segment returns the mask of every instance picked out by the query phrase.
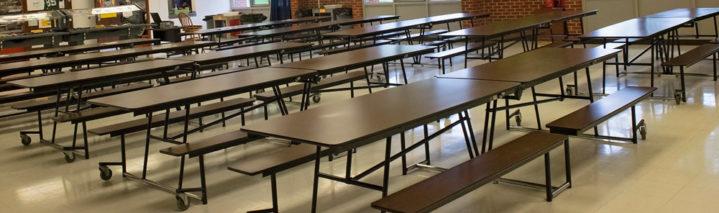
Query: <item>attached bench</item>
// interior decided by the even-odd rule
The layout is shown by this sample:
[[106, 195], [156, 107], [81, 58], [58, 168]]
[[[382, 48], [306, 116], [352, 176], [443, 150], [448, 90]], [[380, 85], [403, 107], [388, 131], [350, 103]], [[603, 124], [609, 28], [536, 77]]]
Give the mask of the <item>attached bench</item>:
[[428, 31], [430, 32], [416, 33], [412, 34], [408, 37], [405, 35], [399, 37], [389, 38], [388, 40], [398, 43], [407, 40], [414, 40], [421, 39], [432, 36], [441, 34], [446, 33], [449, 31], [445, 29], [437, 29], [439, 30]]
[[[190, 109], [189, 118], [187, 119], [193, 119], [220, 113], [239, 108], [241, 110], [242, 124], [244, 124], [244, 108], [252, 105], [255, 99], [237, 98], [235, 99], [194, 107]], [[108, 135], [112, 137], [118, 136], [125, 137], [123, 135], [145, 130], [147, 129], [148, 121], [147, 117], [128, 121], [88, 130], [88, 132], [97, 135]], [[157, 127], [173, 123], [184, 121], [185, 117], [185, 110], [170, 112], [169, 116], [163, 113], [152, 116], [152, 120], [151, 127]]]
[[[546, 190], [546, 199], [549, 203], [561, 192], [571, 187], [571, 174], [569, 148], [568, 140], [566, 136], [538, 131], [530, 133], [468, 161], [451, 168], [443, 172], [401, 190], [372, 203], [372, 207], [383, 211], [408, 213], [421, 212], [430, 212], [484, 185], [497, 181], [507, 183], [520, 182], [501, 178], [501, 177], [543, 155], [545, 168], [545, 184], [541, 186]], [[560, 187], [551, 186], [550, 151], [564, 144], [566, 180]], [[538, 186], [541, 184], [521, 182], [533, 186]]]
[[[188, 158], [199, 157], [200, 179], [200, 188], [190, 188], [178, 186], [178, 192], [192, 192], [197, 191], [201, 192], [203, 204], [207, 204], [207, 195], [206, 180], [204, 160], [204, 155], [217, 151], [244, 144], [260, 139], [260, 137], [249, 137], [244, 131], [239, 130], [225, 133], [194, 142], [182, 144], [163, 149], [160, 150], [160, 153], [172, 156], [185, 158], [187, 156]], [[178, 208], [181, 210], [185, 210], [190, 207], [188, 201], [178, 197]], [[184, 172], [184, 161], [181, 161], [180, 170]], [[111, 173], [110, 169], [106, 167], [101, 167], [100, 169]], [[183, 173], [180, 173], [180, 180], [182, 180]]]
[[556, 41], [546, 45], [539, 48], [564, 48], [571, 47], [575, 44], [573, 42], [567, 41]]
[[[272, 208], [252, 211], [253, 212], [279, 212], [278, 209], [276, 174], [286, 170], [314, 160], [316, 156], [317, 147], [312, 145], [304, 144], [300, 144], [278, 149], [278, 151], [271, 153], [257, 155], [244, 159], [242, 159], [228, 167], [228, 170], [251, 176], [262, 174], [263, 177], [270, 176], [272, 204]], [[326, 155], [326, 152], [321, 152], [321, 155]]]
[[[63, 153], [67, 162], [73, 162], [75, 159], [74, 150], [83, 149], [85, 159], [89, 158], [86, 122], [126, 113], [119, 109], [107, 107], [91, 108], [83, 108], [84, 106], [77, 105], [81, 107], [75, 111], [69, 112], [63, 112], [52, 118], [56, 124], [66, 122], [70, 122], [75, 125], [73, 134], [72, 147], [62, 147]], [[10, 107], [17, 110], [23, 110], [26, 112], [37, 112], [38, 129], [37, 133], [42, 135], [42, 111], [69, 104], [64, 97], [60, 101], [56, 101], [56, 97], [49, 97], [40, 99], [18, 102]], [[152, 84], [142, 83], [136, 83], [128, 85], [116, 87], [111, 89], [105, 89], [98, 91], [88, 93], [82, 97], [80, 101], [134, 91], [152, 87]], [[23, 145], [30, 145], [31, 139], [28, 135], [36, 132], [24, 130], [20, 132], [21, 141]], [[82, 130], [84, 142], [84, 146], [80, 147], [76, 147], [77, 135], [77, 129], [80, 122], [82, 125]], [[54, 142], [57, 125], [53, 125], [52, 138], [52, 142]]]
[[378, 40], [373, 42], [369, 42], [365, 44], [360, 44], [354, 45], [335, 48], [328, 49], [321, 51], [317, 53], [323, 55], [328, 55], [340, 53], [369, 47], [382, 45], [389, 44], [392, 42], [389, 40]]
[[50, 96], [56, 93], [56, 91], [51, 91], [35, 92], [29, 91], [25, 89], [21, 89], [23, 90], [14, 91], [11, 93], [0, 95], [0, 104], [8, 104], [10, 103], [22, 101], [30, 99], [38, 98]]
[[438, 63], [438, 67], [442, 70], [442, 74], [446, 74], [445, 63], [445, 59], [450, 59], [450, 67], [452, 64], [451, 58], [458, 56], [463, 55], [468, 52], [471, 52], [483, 49], [489, 47], [491, 47], [497, 43], [493, 43], [487, 44], [483, 46], [477, 43], [472, 43], [467, 49], [465, 46], [454, 48], [447, 50], [439, 52], [429, 54], [425, 55], [426, 58], [431, 59], [437, 59]]
[[223, 70], [214, 71], [206, 73], [197, 74], [194, 78], [191, 76], [185, 76], [172, 78], [167, 81], [164, 79], [158, 79], [159, 84], [165, 84], [176, 83], [190, 80], [208, 77], [227, 74], [244, 71], [251, 69], [255, 69], [253, 68], [240, 67], [240, 68], [227, 69]]
[[[97, 91], [88, 93], [83, 95], [82, 100], [103, 97], [117, 94], [139, 90], [149, 88], [153, 86], [147, 83], [134, 83], [129, 85], [123, 86], [118, 86], [114, 88], [108, 89], [104, 89]], [[57, 102], [55, 97], [50, 97], [46, 98], [43, 98], [18, 102], [10, 106], [14, 109], [21, 110], [25, 110], [29, 112], [50, 109], [56, 106]], [[61, 106], [62, 105], [66, 104], [66, 98], [62, 98], [60, 102]]]
[[[713, 61], [713, 74], [712, 76], [714, 81], [717, 81], [717, 58], [719, 54], [719, 44], [705, 44], [698, 47], [688, 51], [674, 58], [670, 59], [661, 65], [671, 72], [672, 72], [674, 67], [679, 67], [680, 73], [681, 89], [676, 91], [675, 96], [677, 104], [687, 101], [686, 95], [685, 76], [685, 67], [689, 67], [711, 56]], [[698, 73], [693, 75], [699, 75]]]
[[[563, 117], [551, 122], [546, 125], [550, 130], [550, 132], [555, 133], [573, 136], [578, 136], [582, 135], [584, 131], [594, 127], [595, 131], [595, 135], [589, 135], [590, 137], [613, 140], [630, 141], [637, 144], [637, 130], [644, 141], [646, 137], [646, 125], [643, 119], [637, 123], [636, 118], [635, 105], [647, 98], [656, 90], [656, 88], [646, 87], [626, 87], [626, 88], [592, 103]], [[611, 136], [605, 136], [599, 135], [596, 126], [616, 115], [631, 107], [632, 138], [626, 138]]]
[[[321, 90], [340, 85], [348, 83], [350, 84], [350, 94], [353, 99], [355, 95], [354, 92], [354, 81], [364, 80], [368, 80], [368, 77], [366, 73], [362, 71], [355, 71], [344, 74], [339, 74], [320, 80], [316, 85], [312, 85], [311, 90], [314, 93], [318, 93], [323, 92]], [[275, 101], [276, 97], [272, 91], [266, 91], [268, 92], [259, 93], [254, 96], [257, 100], [263, 101], [264, 115], [266, 121], [268, 118], [268, 114], [267, 105]], [[304, 84], [299, 84], [286, 87], [280, 89], [282, 96], [291, 98], [293, 96], [302, 95], [304, 88]], [[316, 103], [320, 101], [319, 96], [315, 94], [313, 97], [313, 101]], [[328, 92], [330, 91], [323, 91]]]

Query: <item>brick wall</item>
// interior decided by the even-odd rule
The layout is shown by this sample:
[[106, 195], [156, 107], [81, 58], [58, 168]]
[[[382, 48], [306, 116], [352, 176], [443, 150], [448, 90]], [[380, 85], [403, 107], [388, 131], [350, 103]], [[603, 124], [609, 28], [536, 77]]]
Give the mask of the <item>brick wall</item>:
[[297, 16], [296, 12], [299, 8], [300, 0], [290, 0], [291, 16], [293, 18], [297, 18]]
[[[494, 21], [514, 19], [530, 14], [534, 11], [544, 8], [544, 0], [462, 0], [462, 10], [469, 12], [489, 12], [492, 16], [487, 21]], [[345, 7], [352, 7], [353, 15], [356, 18], [363, 16], [363, 0], [319, 0], [322, 5], [333, 4], [341, 4]], [[291, 0], [293, 16], [296, 16], [295, 11], [299, 8], [317, 8], [317, 0]], [[565, 0], [563, 7], [569, 10], [577, 10], [582, 9], [582, 0]], [[571, 33], [580, 33], [579, 23], [575, 21], [569, 24]]]
[[[530, 14], [535, 11], [544, 8], [544, 0], [462, 0], [462, 10], [469, 12], [489, 12], [491, 16], [485, 21], [498, 21], [515, 19]], [[582, 0], [565, 0], [563, 7], [568, 10], [577, 10], [582, 9]], [[570, 28], [570, 32], [575, 34], [580, 32], [580, 24], [576, 20], [569, 23]]]

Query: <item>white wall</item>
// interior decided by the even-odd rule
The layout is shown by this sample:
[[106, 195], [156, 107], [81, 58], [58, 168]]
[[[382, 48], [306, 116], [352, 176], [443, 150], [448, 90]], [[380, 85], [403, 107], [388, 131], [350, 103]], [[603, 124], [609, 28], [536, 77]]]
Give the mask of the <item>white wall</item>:
[[[382, 15], [399, 15], [401, 20], [405, 20], [430, 16], [433, 16], [461, 12], [461, 1], [428, 1], [407, 2], [400, 2], [381, 4], [364, 4], [364, 16], [366, 17]], [[458, 25], [454, 22], [451, 27], [453, 29], [457, 29]], [[444, 28], [445, 24], [437, 27], [439, 28]]]
[[[191, 17], [193, 24], [205, 26], [205, 23], [202, 19], [207, 15], [212, 15], [224, 13], [231, 11], [229, 0], [195, 0], [194, 5], [195, 6], [196, 16]], [[163, 20], [173, 20], [178, 27], [180, 24], [177, 18], [173, 19], [170, 19], [168, 13], [168, 0], [149, 0], [150, 7], [150, 12], [156, 12], [160, 15]]]
[[[719, 7], [719, 0], [583, 0], [583, 5], [584, 9], [599, 9], [598, 15], [587, 17], [585, 20], [585, 30], [589, 31], [629, 19], [662, 11], [680, 7]], [[708, 20], [700, 23], [702, 34], [714, 33], [712, 25]]]

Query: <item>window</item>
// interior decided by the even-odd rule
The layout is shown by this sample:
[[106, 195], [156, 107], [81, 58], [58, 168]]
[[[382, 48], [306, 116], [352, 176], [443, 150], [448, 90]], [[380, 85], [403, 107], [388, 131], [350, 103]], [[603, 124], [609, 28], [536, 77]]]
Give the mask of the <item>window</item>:
[[268, 6], [269, 4], [269, 0], [250, 0], [251, 2], [251, 6]]
[[249, 2], [249, 0], [232, 0], [231, 3], [231, 9], [233, 10], [237, 10], [241, 9], [248, 8], [250, 7]]
[[393, 3], [394, 0], [365, 0], [365, 4], [380, 4]]
[[265, 6], [269, 6], [269, 0], [231, 0], [231, 8], [234, 10], [239, 10], [248, 8], [252, 7], [256, 7], [261, 6], [259, 7]]

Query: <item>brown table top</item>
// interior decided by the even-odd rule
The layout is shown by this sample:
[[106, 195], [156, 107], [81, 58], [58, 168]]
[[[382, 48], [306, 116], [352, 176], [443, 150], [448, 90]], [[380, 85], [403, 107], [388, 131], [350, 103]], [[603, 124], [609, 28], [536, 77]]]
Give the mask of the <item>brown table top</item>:
[[583, 48], [541, 48], [539, 49], [516, 55], [497, 61], [461, 70], [438, 76], [440, 78], [467, 79], [480, 80], [501, 81], [522, 83], [522, 87], [525, 88], [536, 85], [588, 66], [592, 64], [613, 58], [620, 50], [607, 50], [599, 48], [581, 49]]
[[649, 18], [642, 17], [638, 18], [635, 18], [601, 28], [591, 32], [585, 33], [581, 38], [643, 38], [652, 37], [678, 27], [693, 20], [689, 18]]
[[110, 42], [90, 44], [75, 45], [69, 46], [65, 46], [32, 50], [16, 53], [0, 55], [0, 61], [20, 60], [39, 57], [43, 57], [49, 54], [61, 54], [76, 53], [118, 47], [141, 44], [146, 44], [155, 42], [160, 41], [156, 39], [138, 38], [135, 39], [128, 39]]
[[203, 78], [182, 82], [126, 93], [88, 100], [88, 102], [94, 105], [115, 107], [134, 112], [136, 114], [140, 114], [208, 100], [212, 100], [227, 96], [296, 81], [300, 77], [310, 76], [316, 74], [312, 71], [306, 70], [267, 67], [217, 76]]
[[170, 58], [174, 60], [178, 60], [193, 61], [201, 65], [225, 62], [242, 59], [255, 56], [262, 56], [285, 50], [292, 49], [303, 48], [313, 46], [309, 43], [289, 42], [277, 42], [275, 43], [270, 43], [231, 49], [218, 51], [208, 52], [197, 54]]
[[290, 63], [275, 65], [272, 67], [280, 67], [302, 69], [315, 70], [319, 72], [323, 75], [355, 68], [359, 66], [370, 66], [367, 64], [375, 64], [390, 60], [394, 60], [398, 58], [405, 58], [408, 56], [424, 53], [433, 52], [434, 47], [431, 47], [419, 45], [382, 45], [378, 46], [370, 47], [314, 58]]
[[118, 80], [122, 78], [151, 74], [157, 72], [166, 71], [178, 67], [191, 65], [192, 61], [183, 61], [175, 60], [159, 59], [155, 60], [104, 67], [81, 71], [71, 72], [25, 79], [7, 82], [10, 84], [25, 88], [43, 89], [52, 89], [60, 87], [87, 84], [92, 84], [104, 82], [111, 80]]
[[89, 53], [56, 57], [46, 58], [42, 60], [34, 60], [0, 64], [0, 77], [31, 71], [37, 69], [45, 69], [65, 67], [75, 65], [80, 65], [83, 63], [109, 61], [128, 57], [167, 52], [184, 50], [205, 47], [215, 43], [214, 42], [200, 41], [191, 41], [189, 42], [183, 42], [132, 48], [125, 49], [114, 51], [110, 51], [94, 53]]
[[307, 22], [313, 22], [318, 21], [329, 20], [332, 18], [328, 16], [318, 16], [316, 17], [307, 17], [292, 19], [288, 19], [276, 21], [268, 21], [257, 23], [232, 26], [223, 27], [210, 29], [204, 29], [194, 33], [196, 34], [200, 34], [204, 36], [208, 35], [219, 34], [249, 30], [254, 30], [266, 27], [271, 27], [279, 25], [293, 24]]
[[501, 93], [512, 91], [517, 87], [518, 83], [490, 81], [473, 81], [454, 79], [438, 79], [434, 78], [412, 83], [402, 86], [381, 91], [344, 101], [326, 104], [297, 113], [293, 113], [283, 117], [256, 122], [241, 129], [251, 134], [274, 137], [321, 146], [329, 147], [339, 151], [359, 146], [386, 138], [408, 128], [412, 128], [451, 115], [487, 102]]
[[648, 15], [643, 17], [652, 18], [689, 18], [693, 20], [697, 20], [704, 19], [710, 17], [719, 15], [719, 8], [677, 8], [668, 10]]
[[469, 37], [489, 37], [512, 33], [538, 26], [548, 24], [553, 21], [560, 21], [597, 14], [597, 10], [589, 10], [585, 11], [579, 10], [570, 10], [566, 11], [549, 11], [537, 13], [513, 20], [494, 22], [485, 25], [463, 29], [442, 34], [441, 36], [450, 37], [462, 36]]
[[469, 19], [483, 17], [488, 17], [489, 13], [453, 13], [451, 14], [441, 15], [415, 19], [400, 21], [367, 27], [358, 27], [324, 34], [325, 36], [346, 37], [361, 37], [379, 34], [388, 32], [399, 31], [427, 24], [436, 24]]
[[269, 37], [290, 34], [303, 32], [310, 31], [327, 28], [335, 26], [347, 25], [351, 25], [364, 23], [385, 20], [397, 19], [400, 16], [392, 15], [383, 15], [381, 16], [370, 17], [364, 18], [360, 18], [346, 19], [333, 21], [313, 23], [299, 25], [289, 26], [291, 27], [276, 28], [240, 34], [240, 36], [260, 36]]

